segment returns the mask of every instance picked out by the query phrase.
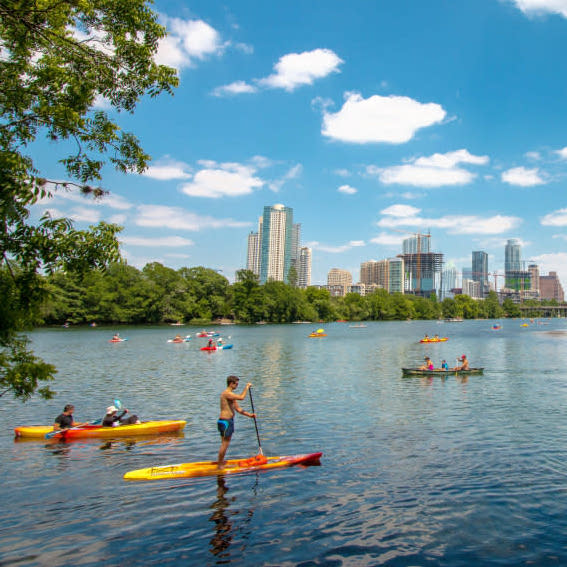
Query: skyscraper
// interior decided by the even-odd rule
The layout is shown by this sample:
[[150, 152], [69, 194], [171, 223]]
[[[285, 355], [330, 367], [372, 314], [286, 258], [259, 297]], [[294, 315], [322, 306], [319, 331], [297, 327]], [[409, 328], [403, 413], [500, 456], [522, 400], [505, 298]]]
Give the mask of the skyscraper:
[[521, 252], [521, 245], [517, 239], [509, 239], [505, 247], [505, 287], [517, 291], [530, 290], [530, 274], [522, 269]]
[[301, 288], [308, 288], [311, 284], [311, 273], [312, 253], [310, 248], [306, 247], [302, 247], [299, 252], [298, 267], [297, 266], [298, 278], [297, 285]]
[[489, 292], [488, 271], [488, 253], [481, 251], [472, 251], [472, 280], [480, 283], [480, 297], [483, 298], [487, 296]]

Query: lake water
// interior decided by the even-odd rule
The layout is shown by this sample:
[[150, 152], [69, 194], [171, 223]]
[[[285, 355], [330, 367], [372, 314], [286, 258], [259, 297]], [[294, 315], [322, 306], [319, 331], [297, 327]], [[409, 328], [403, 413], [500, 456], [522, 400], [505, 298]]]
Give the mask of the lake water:
[[[353, 328], [346, 323], [324, 324], [327, 338], [307, 339], [313, 325], [218, 326], [234, 349], [215, 353], [200, 352], [205, 338], [178, 345], [166, 341], [178, 332], [195, 336], [196, 327], [120, 328], [125, 343], [107, 343], [115, 328], [39, 330], [31, 334], [36, 353], [58, 366], [54, 400], [33, 399], [25, 405], [6, 396], [0, 400], [1, 485], [0, 562], [2, 566], [226, 565], [337, 566], [342, 565], [439, 566], [504, 565], [567, 565], [567, 320], [503, 321], [501, 331], [492, 331], [493, 321], [368, 323], [365, 328]], [[124, 472], [142, 467], [216, 458], [219, 442], [217, 430], [218, 398], [230, 373], [241, 376], [241, 386], [251, 380], [263, 453], [270, 456], [324, 451], [320, 466], [215, 478], [138, 482], [123, 481]], [[17, 424], [50, 424], [66, 403], [74, 403], [76, 420], [98, 419], [115, 398], [143, 419], [183, 418], [189, 421], [183, 435], [112, 441], [14, 441], [12, 428]], [[482, 376], [436, 378], [402, 377], [400, 367], [418, 365], [427, 353], [438, 366], [443, 357], [452, 365], [465, 352], [472, 366], [486, 367]], [[236, 431], [227, 457], [249, 457], [259, 451], [253, 420], [236, 415]], [[446, 343], [419, 344], [425, 333], [450, 337]], [[250, 410], [249, 398], [241, 406]]]

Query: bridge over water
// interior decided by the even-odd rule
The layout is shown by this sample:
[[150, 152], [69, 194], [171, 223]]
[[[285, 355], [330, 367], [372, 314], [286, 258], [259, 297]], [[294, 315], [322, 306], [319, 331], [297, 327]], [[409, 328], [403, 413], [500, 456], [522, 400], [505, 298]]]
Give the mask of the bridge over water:
[[545, 317], [567, 317], [567, 302], [562, 304], [554, 305], [540, 305], [536, 306], [524, 305], [519, 305], [520, 311], [526, 316], [529, 312], [532, 316]]

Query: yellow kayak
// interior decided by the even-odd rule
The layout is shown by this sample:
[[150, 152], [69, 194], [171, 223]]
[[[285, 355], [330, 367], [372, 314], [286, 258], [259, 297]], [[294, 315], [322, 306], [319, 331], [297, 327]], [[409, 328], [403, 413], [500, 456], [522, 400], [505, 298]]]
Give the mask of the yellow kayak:
[[236, 459], [226, 461], [225, 466], [220, 469], [215, 461], [194, 462], [146, 468], [130, 471], [124, 475], [124, 479], [131, 480], [150, 480], [199, 477], [231, 474], [263, 470], [270, 470], [297, 465], [319, 465], [322, 452], [314, 453], [289, 456], [267, 457], [260, 455], [247, 459]]
[[[100, 424], [96, 425], [85, 425], [63, 430], [49, 437], [57, 439], [100, 438], [106, 438], [127, 437], [139, 435], [147, 435], [176, 432], [182, 430], [186, 424], [186, 420], [160, 420], [156, 421], [148, 421], [137, 424], [130, 424], [113, 427], [104, 427]], [[21, 426], [14, 428], [15, 436], [19, 438], [40, 439], [45, 439], [46, 434], [50, 434], [54, 431], [52, 426]]]

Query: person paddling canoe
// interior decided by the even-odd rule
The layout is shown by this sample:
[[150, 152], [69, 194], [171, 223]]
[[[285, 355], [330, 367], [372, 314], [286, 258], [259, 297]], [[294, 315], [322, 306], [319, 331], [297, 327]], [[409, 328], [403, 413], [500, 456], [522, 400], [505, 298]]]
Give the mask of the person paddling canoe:
[[465, 354], [463, 354], [460, 358], [460, 364], [454, 367], [453, 370], [468, 370], [469, 368], [469, 362]]
[[220, 395], [220, 416], [217, 422], [217, 427], [221, 437], [221, 445], [219, 449], [217, 462], [219, 468], [223, 466], [225, 462], [225, 456], [234, 432], [234, 419], [235, 411], [247, 417], [255, 418], [257, 414], [244, 411], [237, 402], [244, 400], [251, 386], [251, 383], [247, 383], [242, 393], [238, 395], [234, 392], [238, 386], [239, 382], [239, 378], [234, 375], [227, 376], [227, 387]]

